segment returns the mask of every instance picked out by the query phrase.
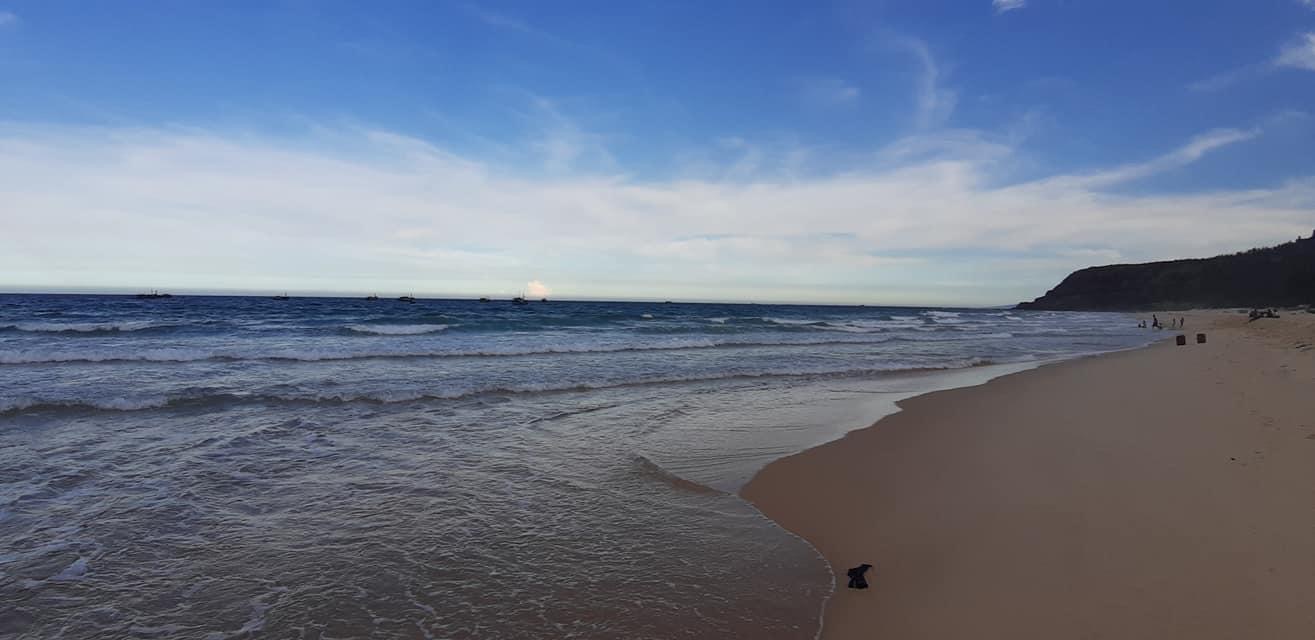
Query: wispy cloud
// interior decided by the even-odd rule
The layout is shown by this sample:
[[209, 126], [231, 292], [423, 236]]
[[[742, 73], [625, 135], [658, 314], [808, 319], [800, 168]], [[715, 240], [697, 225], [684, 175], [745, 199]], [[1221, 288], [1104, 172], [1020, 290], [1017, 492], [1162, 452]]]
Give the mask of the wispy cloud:
[[529, 174], [485, 162], [406, 136], [368, 129], [316, 128], [303, 141], [199, 130], [0, 126], [0, 206], [7, 231], [0, 235], [0, 272], [8, 285], [122, 284], [143, 281], [178, 287], [241, 286], [279, 273], [285, 288], [431, 291], [477, 294], [538, 278], [563, 296], [673, 296], [698, 292], [705, 297], [923, 303], [999, 303], [1034, 297], [1070, 270], [1111, 254], [1130, 260], [1203, 255], [1283, 240], [1309, 232], [1315, 178], [1246, 191], [1129, 195], [1112, 187], [1184, 166], [1258, 135], [1253, 129], [1209, 131], [1156, 158], [1085, 174], [1059, 174], [1019, 183], [999, 183], [998, 166], [1018, 149], [982, 132], [920, 134], [875, 152], [884, 162], [806, 178], [777, 179], [748, 173], [735, 179], [636, 180], [614, 171], [573, 169], [557, 175]]
[[993, 0], [992, 2], [994, 10], [997, 14], [1004, 13], [1009, 11], [1023, 9], [1026, 5], [1026, 0]]
[[[1291, 40], [1280, 48], [1278, 55], [1268, 61], [1241, 66], [1186, 85], [1187, 89], [1195, 92], [1208, 93], [1221, 91], [1243, 82], [1258, 78], [1282, 68], [1293, 68], [1309, 70], [1315, 70], [1315, 32], [1309, 32]], [[1315, 0], [1303, 0], [1314, 4]]]
[[518, 35], [554, 47], [571, 51], [592, 60], [601, 61], [622, 71], [635, 72], [635, 66], [631, 61], [613, 51], [584, 42], [577, 41], [536, 25], [523, 18], [516, 16], [491, 10], [477, 4], [465, 3], [457, 6], [468, 15], [495, 30], [509, 34]]
[[949, 119], [957, 104], [957, 93], [953, 90], [943, 86], [943, 72], [925, 41], [915, 37], [900, 35], [889, 35], [879, 39], [883, 44], [912, 56], [916, 64], [914, 95], [915, 106], [914, 123], [918, 129], [927, 129], [941, 126]]
[[802, 99], [809, 104], [817, 106], [836, 106], [852, 104], [860, 98], [861, 92], [859, 87], [841, 78], [826, 76], [801, 78], [798, 82]]
[[19, 21], [19, 17], [14, 13], [7, 11], [0, 11], [0, 28], [8, 27], [17, 24]]
[[555, 35], [531, 25], [523, 19], [490, 10], [480, 6], [471, 4], [463, 4], [463, 8], [469, 13], [487, 25], [496, 28], [560, 42], [564, 42], [564, 40]]
[[1209, 93], [1221, 91], [1247, 79], [1248, 78], [1261, 72], [1265, 68], [1255, 65], [1246, 66], [1216, 74], [1208, 78], [1189, 83], [1186, 87], [1192, 92]]
[[1289, 67], [1315, 71], [1315, 32], [1308, 32], [1283, 47], [1275, 61], [1276, 66]]
[[544, 169], [551, 173], [560, 174], [576, 170], [610, 170], [617, 164], [606, 143], [606, 136], [586, 128], [577, 118], [570, 116], [555, 100], [531, 93], [528, 95], [530, 110], [521, 114], [533, 132], [527, 140], [528, 147], [537, 152], [542, 160]]
[[1088, 175], [1068, 176], [1061, 179], [1090, 188], [1108, 187], [1150, 177], [1194, 163], [1209, 153], [1224, 147], [1253, 139], [1262, 133], [1259, 127], [1247, 130], [1231, 129], [1217, 129], [1197, 135], [1181, 147], [1145, 162], [1133, 163], [1104, 170]]

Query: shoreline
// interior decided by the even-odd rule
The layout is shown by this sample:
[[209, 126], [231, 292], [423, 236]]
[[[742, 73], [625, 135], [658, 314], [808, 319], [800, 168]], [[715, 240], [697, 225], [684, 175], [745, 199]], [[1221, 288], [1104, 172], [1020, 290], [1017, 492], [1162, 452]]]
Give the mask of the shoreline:
[[[1297, 593], [1315, 593], [1315, 541], [1292, 540], [1293, 525], [1315, 531], [1315, 509], [1301, 509], [1315, 480], [1315, 418], [1305, 420], [1315, 405], [1299, 393], [1315, 378], [1315, 316], [1296, 314], [1254, 325], [1232, 312], [1187, 312], [1189, 335], [1205, 330], [1208, 343], [1177, 347], [1172, 341], [1050, 363], [971, 386], [933, 391], [897, 401], [899, 410], [862, 429], [766, 465], [739, 492], [740, 497], [818, 551], [836, 578], [852, 565], [871, 563], [869, 591], [848, 590], [838, 581], [824, 604], [818, 637], [954, 638], [959, 637], [1237, 637], [1239, 627], [1217, 617], [1246, 620], [1246, 630], [1267, 629], [1276, 638], [1315, 632], [1315, 597]], [[1221, 513], [1247, 513], [1251, 529], [1220, 525]], [[1229, 475], [1240, 468], [1261, 478], [1243, 486]], [[1286, 555], [1247, 536], [1263, 535], [1286, 546]], [[1194, 544], [1212, 554], [1185, 557], [1180, 548]]]

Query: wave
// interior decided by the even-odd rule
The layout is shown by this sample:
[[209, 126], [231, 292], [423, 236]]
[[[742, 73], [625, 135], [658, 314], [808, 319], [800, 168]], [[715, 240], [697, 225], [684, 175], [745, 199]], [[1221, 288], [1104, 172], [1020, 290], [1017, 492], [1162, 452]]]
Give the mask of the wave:
[[127, 352], [118, 348], [99, 351], [64, 351], [46, 352], [35, 350], [0, 352], [0, 365], [68, 364], [85, 363], [177, 363], [204, 362], [311, 362], [357, 360], [532, 357], [536, 356], [718, 349], [787, 348], [878, 345], [896, 342], [970, 342], [976, 340], [1008, 339], [1015, 334], [1005, 332], [989, 333], [948, 332], [898, 334], [860, 330], [846, 333], [855, 337], [823, 337], [773, 340], [767, 339], [731, 339], [695, 338], [654, 343], [587, 344], [483, 349], [385, 350], [292, 349], [269, 351], [220, 350], [197, 348], [165, 347]]
[[36, 398], [0, 398], [0, 416], [51, 411], [107, 411], [126, 412], [166, 408], [203, 408], [230, 403], [333, 404], [365, 403], [390, 404], [423, 401], [446, 401], [493, 395], [519, 395], [574, 392], [689, 383], [791, 378], [828, 379], [950, 370], [997, 364], [992, 359], [970, 358], [934, 366], [899, 365], [886, 367], [874, 367], [803, 370], [780, 369], [755, 372], [726, 372], [706, 375], [668, 376], [612, 381], [532, 384], [443, 391], [426, 391], [418, 390], [377, 393], [354, 393], [346, 392], [324, 393], [245, 393], [204, 391], [194, 394], [130, 398], [80, 399]]
[[363, 334], [396, 336], [403, 335], [418, 335], [441, 332], [447, 329], [452, 325], [443, 324], [386, 325], [382, 324], [373, 325], [366, 324], [355, 324], [344, 327], [349, 331]]
[[176, 325], [162, 324], [151, 321], [120, 321], [116, 322], [53, 323], [49, 322], [24, 322], [0, 324], [0, 331], [13, 331], [39, 333], [109, 333], [132, 332], [155, 328], [171, 327]]
[[693, 493], [707, 495], [721, 494], [722, 492], [710, 487], [684, 479], [668, 471], [645, 456], [637, 454], [632, 457], [632, 463], [638, 473], [642, 477], [652, 479], [676, 489]]
[[158, 363], [268, 361], [273, 362], [284, 361], [307, 362], [368, 359], [483, 358], [496, 357], [690, 350], [728, 348], [801, 347], [839, 345], [873, 345], [902, 340], [916, 340], [911, 337], [885, 336], [863, 339], [766, 340], [728, 340], [696, 339], [648, 344], [618, 344], [568, 345], [522, 348], [460, 350], [374, 351], [294, 350], [263, 352], [221, 351], [206, 349], [170, 348], [150, 349], [127, 353], [121, 350], [56, 352], [50, 353], [36, 351], [0, 352], [0, 364], [14, 365], [35, 364], [152, 362]]

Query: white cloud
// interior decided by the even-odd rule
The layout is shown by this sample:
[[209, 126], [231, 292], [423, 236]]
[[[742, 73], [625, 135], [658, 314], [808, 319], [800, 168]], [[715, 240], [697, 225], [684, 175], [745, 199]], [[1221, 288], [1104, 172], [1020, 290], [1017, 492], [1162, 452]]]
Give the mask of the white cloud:
[[530, 297], [537, 298], [545, 298], [551, 295], [551, 289], [539, 280], [533, 280], [527, 283], [526, 288], [527, 293]]
[[1021, 9], [1026, 6], [1026, 0], [993, 0], [992, 4], [996, 13], [1004, 13], [1009, 11]]
[[365, 129], [318, 129], [296, 141], [205, 130], [8, 126], [0, 126], [0, 286], [95, 286], [405, 292], [483, 295], [512, 290], [531, 273], [563, 297], [640, 297], [920, 303], [1004, 303], [1037, 296], [1071, 270], [1114, 255], [1130, 260], [1206, 255], [1290, 239], [1310, 231], [1315, 179], [1260, 189], [1165, 195], [1126, 195], [1113, 187], [1172, 169], [1257, 135], [1256, 131], [1222, 130], [1206, 133], [1150, 161], [1011, 184], [999, 184], [997, 171], [1017, 149], [982, 132], [942, 132], [908, 138], [876, 152], [876, 163], [829, 175], [781, 178], [746, 173], [736, 178], [643, 181], [600, 170], [551, 175], [512, 172], [412, 138]]
[[12, 12], [4, 11], [0, 11], [0, 28], [6, 27], [17, 24], [19, 20], [18, 16]]
[[1315, 32], [1309, 32], [1304, 34], [1298, 39], [1283, 47], [1278, 57], [1275, 61], [1275, 65], [1315, 71]]

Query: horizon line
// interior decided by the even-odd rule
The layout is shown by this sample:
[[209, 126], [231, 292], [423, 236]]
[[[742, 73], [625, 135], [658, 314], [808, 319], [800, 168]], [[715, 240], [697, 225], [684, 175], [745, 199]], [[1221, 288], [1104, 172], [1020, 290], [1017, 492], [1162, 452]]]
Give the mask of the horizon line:
[[[155, 291], [175, 297], [206, 297], [271, 298], [277, 295], [286, 295], [290, 298], [325, 299], [363, 299], [376, 294], [368, 292], [340, 292], [318, 291], [294, 293], [290, 290], [271, 290], [263, 291], [214, 289], [177, 292], [157, 289], [137, 290], [106, 288], [82, 288], [70, 287], [66, 290], [24, 290], [0, 289], [0, 296], [42, 295], [130, 297]], [[994, 305], [888, 303], [804, 302], [744, 300], [656, 298], [639, 297], [631, 298], [556, 298], [550, 296], [529, 299], [532, 303], [541, 301], [573, 303], [621, 303], [753, 305], [911, 308], [956, 309], [991, 309], [1014, 308], [1019, 302]], [[401, 295], [413, 296], [416, 300], [447, 301], [479, 301], [481, 296], [450, 294], [428, 294], [416, 295], [410, 292], [396, 296], [380, 296], [379, 301], [394, 301]], [[511, 297], [484, 296], [491, 302], [510, 302]]]

